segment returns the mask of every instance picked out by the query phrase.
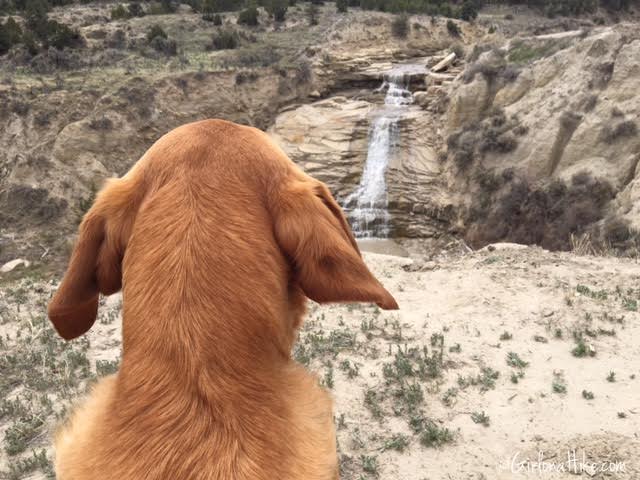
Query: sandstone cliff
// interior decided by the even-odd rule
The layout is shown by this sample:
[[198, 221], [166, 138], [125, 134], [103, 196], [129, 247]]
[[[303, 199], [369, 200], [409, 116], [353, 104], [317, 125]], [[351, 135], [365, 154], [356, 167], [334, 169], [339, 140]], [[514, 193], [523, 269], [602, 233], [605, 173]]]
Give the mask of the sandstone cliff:
[[[587, 174], [610, 185], [613, 191], [611, 201], [604, 209], [604, 217], [622, 219], [633, 229], [640, 229], [639, 196], [640, 172], [637, 167], [640, 156], [640, 136], [637, 123], [640, 110], [640, 66], [640, 42], [637, 31], [631, 24], [614, 27], [514, 39], [505, 44], [489, 47], [457, 80], [453, 88], [447, 122], [450, 153], [458, 156], [458, 168], [451, 167], [450, 184], [456, 188], [473, 182], [473, 173], [498, 173], [508, 169], [532, 183], [559, 180], [569, 184], [576, 174]], [[478, 196], [465, 198], [467, 207], [478, 202]], [[460, 179], [460, 168], [463, 163], [466, 178]]]

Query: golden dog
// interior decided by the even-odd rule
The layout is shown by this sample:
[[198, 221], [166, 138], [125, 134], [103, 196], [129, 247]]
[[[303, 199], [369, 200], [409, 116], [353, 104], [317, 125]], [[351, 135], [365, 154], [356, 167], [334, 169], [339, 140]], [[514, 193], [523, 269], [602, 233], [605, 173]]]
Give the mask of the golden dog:
[[375, 302], [383, 309], [397, 309], [395, 300], [367, 269], [342, 211], [325, 185], [304, 174], [262, 131], [224, 121], [208, 120], [181, 126], [158, 140], [123, 178], [109, 181], [83, 220], [67, 272], [49, 307], [49, 316], [59, 334], [69, 340], [85, 333], [95, 321], [100, 293], [108, 295], [123, 289], [123, 356], [118, 374], [102, 379], [56, 437], [56, 469], [59, 480], [246, 480], [331, 480], [339, 476], [330, 396], [319, 386], [316, 378], [291, 359], [291, 350], [305, 310], [306, 296], [318, 302]]

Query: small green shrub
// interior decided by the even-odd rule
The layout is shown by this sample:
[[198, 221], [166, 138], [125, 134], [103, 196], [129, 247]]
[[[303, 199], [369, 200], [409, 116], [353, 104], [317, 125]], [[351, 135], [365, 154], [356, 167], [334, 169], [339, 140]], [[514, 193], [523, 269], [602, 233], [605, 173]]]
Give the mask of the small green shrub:
[[31, 455], [29, 456], [23, 456], [8, 464], [8, 470], [5, 474], [5, 478], [8, 480], [19, 480], [30, 477], [33, 472], [39, 470], [46, 475], [46, 478], [54, 478], [53, 466], [51, 460], [47, 455], [45, 449], [41, 449], [40, 451], [32, 450]]
[[100, 377], [112, 374], [117, 372], [119, 363], [117, 360], [109, 361], [111, 360], [96, 360], [95, 367], [96, 365], [96, 374]]
[[265, 5], [267, 13], [277, 22], [283, 22], [285, 19], [286, 13], [288, 9], [288, 0], [268, 0]]
[[66, 47], [72, 48], [81, 46], [84, 44], [84, 40], [77, 29], [73, 29], [64, 24], [57, 22], [53, 20], [49, 20], [48, 25], [48, 35], [46, 43], [60, 50]]
[[567, 383], [563, 373], [561, 372], [553, 372], [552, 390], [554, 393], [563, 394], [567, 394]]
[[553, 40], [549, 40], [536, 42], [530, 42], [518, 40], [513, 42], [511, 49], [509, 50], [507, 58], [510, 62], [522, 65], [532, 62], [542, 58], [548, 57], [565, 48], [569, 45], [566, 41]]
[[361, 455], [362, 469], [365, 472], [377, 476], [378, 474], [378, 464], [377, 457], [373, 456]]
[[135, 1], [128, 5], [129, 16], [132, 17], [142, 17], [146, 14], [143, 8], [139, 2]]
[[4, 23], [0, 22], [0, 55], [6, 53], [12, 46], [21, 42], [23, 32], [19, 24], [10, 16]]
[[240, 38], [236, 30], [229, 29], [223, 29], [215, 33], [212, 37], [212, 41], [209, 49], [217, 50], [234, 49], [238, 47], [240, 43]]
[[490, 417], [483, 411], [481, 412], [474, 412], [471, 414], [471, 418], [474, 423], [480, 424], [486, 427], [490, 426]]
[[[494, 49], [495, 55], [498, 59], [497, 61], [485, 61], [472, 63], [468, 65], [463, 74], [462, 79], [465, 83], [469, 83], [474, 80], [477, 74], [481, 74], [488, 83], [492, 84], [499, 81], [503, 83], [509, 83], [515, 81], [518, 77], [520, 73], [519, 67], [504, 61], [500, 50]], [[474, 53], [475, 49], [470, 56], [480, 55], [483, 51], [481, 50]]]
[[239, 13], [237, 23], [249, 26], [256, 26], [259, 24], [258, 19], [258, 12], [257, 7], [254, 2], [247, 7], [247, 8], [243, 10]]
[[118, 5], [112, 8], [111, 11], [111, 19], [113, 20], [117, 20], [126, 19], [130, 17], [130, 13], [128, 9], [124, 5], [120, 4], [118, 4]]
[[306, 13], [309, 25], [312, 26], [318, 25], [318, 13], [319, 15], [318, 7], [313, 3], [309, 3], [308, 7], [307, 5]]
[[448, 149], [452, 156], [454, 162], [461, 171], [469, 168], [477, 158], [481, 158], [490, 152], [501, 154], [506, 154], [516, 149], [518, 144], [516, 137], [510, 130], [514, 127], [514, 121], [507, 121], [503, 111], [498, 110], [479, 124], [468, 126], [451, 134], [447, 140]]
[[596, 355], [595, 351], [587, 345], [583, 337], [581, 336], [576, 339], [576, 346], [571, 350], [572, 355], [579, 358], [583, 358], [588, 356], [592, 357]]
[[255, 72], [238, 72], [236, 75], [235, 80], [235, 84], [239, 86], [248, 83], [255, 82], [259, 77], [259, 75]]
[[157, 24], [153, 24], [149, 29], [146, 36], [147, 40], [149, 43], [154, 39], [157, 37], [165, 39], [169, 38], [167, 34], [161, 26]]
[[526, 368], [529, 364], [529, 363], [523, 360], [517, 353], [513, 352], [509, 352], [507, 355], [507, 360], [506, 358], [507, 365], [508, 365], [515, 368], [521, 368], [519, 369]]
[[392, 21], [391, 25], [392, 35], [397, 38], [402, 39], [407, 38], [410, 28], [407, 14], [400, 14], [395, 17]]
[[167, 34], [161, 26], [157, 24], [153, 24], [149, 29], [147, 33], [147, 40], [150, 46], [155, 50], [168, 56], [172, 56], [177, 54], [177, 42], [174, 40], [169, 38]]
[[501, 341], [506, 341], [511, 340], [513, 339], [513, 335], [509, 332], [508, 331], [504, 331], [499, 337]]
[[168, 56], [173, 56], [177, 54], [177, 42], [173, 39], [165, 38], [161, 36], [155, 36], [149, 44], [153, 49]]
[[365, 392], [364, 402], [365, 406], [371, 413], [374, 418], [378, 420], [382, 420], [384, 416], [381, 406], [381, 402], [383, 399], [381, 394], [375, 391], [370, 389]]
[[460, 19], [467, 21], [471, 21], [477, 18], [479, 9], [481, 5], [477, 0], [465, 0], [462, 5], [460, 12]]
[[170, 0], [161, 0], [158, 2], [154, 2], [149, 9], [148, 13], [152, 15], [156, 15], [171, 14], [177, 12], [177, 4]]
[[446, 24], [446, 27], [449, 34], [454, 37], [460, 37], [461, 35], [461, 31], [457, 24], [453, 21], [454, 20], [449, 19]]
[[408, 436], [400, 433], [399, 434], [395, 434], [390, 438], [385, 441], [381, 451], [393, 450], [399, 452], [403, 452], [409, 445], [410, 441]]
[[601, 135], [602, 140], [610, 145], [621, 138], [636, 136], [638, 133], [638, 128], [636, 122], [633, 120], [624, 120], [613, 126], [607, 123], [603, 128]]
[[14, 421], [7, 429], [4, 436], [5, 444], [4, 448], [8, 455], [15, 455], [26, 450], [28, 444], [39, 434], [44, 421], [38, 417], [28, 413], [26, 416], [21, 417]]
[[454, 438], [453, 433], [447, 428], [439, 427], [434, 421], [428, 421], [420, 435], [420, 442], [423, 446], [433, 448], [439, 447], [445, 444], [453, 442]]

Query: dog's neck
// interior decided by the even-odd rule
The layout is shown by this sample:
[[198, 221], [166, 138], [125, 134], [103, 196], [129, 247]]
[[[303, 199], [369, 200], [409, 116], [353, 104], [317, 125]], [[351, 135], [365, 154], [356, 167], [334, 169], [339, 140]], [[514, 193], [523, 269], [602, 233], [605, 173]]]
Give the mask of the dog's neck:
[[[232, 412], [249, 411], [265, 396], [280, 395], [272, 389], [283, 382], [284, 371], [289, 360], [289, 353], [282, 350], [281, 345], [264, 330], [248, 329], [242, 323], [234, 324], [234, 317], [223, 318], [212, 313], [210, 317], [200, 317], [190, 308], [175, 316], [145, 315], [142, 323], [140, 311], [135, 304], [127, 306], [125, 297], [123, 340], [123, 357], [120, 369], [119, 380], [122, 396], [139, 398], [138, 407], [156, 411], [164, 405], [177, 402], [183, 405], [196, 405], [202, 402], [217, 410], [215, 414], [222, 418], [233, 417]], [[138, 417], [141, 412], [131, 412], [131, 416]], [[270, 319], [262, 318], [258, 320], [266, 323]]]
[[204, 292], [193, 289], [189, 292], [167, 292], [165, 301], [158, 299], [152, 294], [142, 298], [138, 296], [132, 301], [125, 286], [124, 297], [123, 330], [123, 355], [125, 359], [130, 355], [142, 360], [179, 365], [184, 369], [211, 369], [220, 373], [237, 371], [245, 368], [254, 370], [265, 362], [272, 362], [278, 359], [288, 360], [292, 341], [292, 330], [287, 331], [288, 313], [286, 298], [280, 300], [280, 308], [263, 305], [244, 296], [229, 302], [210, 297]]
[[[269, 290], [248, 286], [253, 294], [221, 296], [218, 289], [191, 287], [233, 281], [219, 278], [208, 281], [204, 277], [184, 283], [174, 280], [163, 286], [160, 282], [142, 282], [142, 286], [126, 277], [124, 289], [123, 332], [123, 353], [122, 372], [126, 376], [127, 370], [147, 372], [131, 376], [138, 381], [144, 375], [152, 375], [151, 383], [182, 383], [199, 389], [204, 382], [210, 385], [233, 382], [237, 384], [260, 382], [261, 377], [273, 375], [273, 370], [281, 369], [283, 364], [289, 361], [298, 318], [292, 318], [285, 288], [273, 284]], [[205, 276], [205, 272], [196, 272], [194, 276]]]

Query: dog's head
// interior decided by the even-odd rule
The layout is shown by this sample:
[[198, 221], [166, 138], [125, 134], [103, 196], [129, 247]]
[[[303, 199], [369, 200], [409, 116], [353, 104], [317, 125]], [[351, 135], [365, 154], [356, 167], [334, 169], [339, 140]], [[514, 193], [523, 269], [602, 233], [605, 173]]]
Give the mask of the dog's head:
[[[289, 282], [311, 299], [321, 303], [334, 302], [372, 302], [384, 309], [398, 309], [397, 303], [366, 267], [345, 216], [325, 185], [304, 174], [275, 145], [264, 146], [264, 142], [269, 142], [265, 135], [254, 136], [262, 155], [272, 155], [278, 158], [268, 161], [278, 165], [278, 175], [268, 174], [265, 191], [260, 193], [265, 207], [273, 225], [273, 238], [290, 265], [291, 276]], [[81, 222], [78, 239], [73, 250], [68, 268], [58, 290], [49, 304], [48, 315], [61, 337], [71, 339], [83, 334], [93, 325], [97, 314], [99, 294], [109, 295], [118, 291], [122, 285], [122, 263], [138, 212], [146, 197], [151, 196], [159, 184], [173, 180], [167, 173], [167, 160], [149, 162], [150, 154], [156, 148], [157, 157], [162, 157], [163, 147], [152, 147], [149, 153], [123, 178], [109, 181]], [[190, 139], [178, 138], [182, 142]], [[180, 168], [187, 168], [183, 162]]]

